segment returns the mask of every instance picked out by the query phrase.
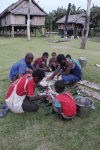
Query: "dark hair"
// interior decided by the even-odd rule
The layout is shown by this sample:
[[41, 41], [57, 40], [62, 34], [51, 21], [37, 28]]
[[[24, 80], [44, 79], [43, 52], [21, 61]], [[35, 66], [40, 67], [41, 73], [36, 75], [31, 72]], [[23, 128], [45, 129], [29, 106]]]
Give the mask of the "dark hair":
[[57, 57], [57, 61], [60, 62], [63, 60], [66, 60], [66, 58], [63, 54], [59, 54]]
[[63, 81], [61, 80], [59, 80], [55, 82], [55, 89], [59, 89], [61, 92], [64, 91], [65, 87], [65, 85]]
[[68, 56], [71, 60], [71, 55], [67, 54], [66, 57], [67, 58]]
[[33, 54], [31, 53], [27, 53], [25, 57], [25, 59], [30, 58], [28, 57], [33, 57]]
[[54, 53], [56, 56], [56, 52], [52, 52], [52, 56]]
[[38, 77], [38, 79], [43, 79], [45, 76], [45, 72], [41, 69], [36, 69], [32, 74], [33, 77]]
[[44, 51], [43, 56], [49, 56], [49, 55], [46, 51], [45, 53]]

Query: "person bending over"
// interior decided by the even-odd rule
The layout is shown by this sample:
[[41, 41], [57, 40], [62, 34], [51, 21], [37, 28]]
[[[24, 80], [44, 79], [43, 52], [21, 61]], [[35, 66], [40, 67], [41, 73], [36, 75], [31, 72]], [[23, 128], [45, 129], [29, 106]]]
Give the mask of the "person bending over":
[[45, 71], [50, 71], [49, 67], [47, 65], [47, 61], [49, 54], [46, 52], [44, 52], [42, 56], [42, 57], [37, 58], [33, 63], [33, 67], [37, 68], [41, 68]]
[[35, 68], [32, 66], [31, 62], [32, 63], [34, 57], [32, 53], [27, 53], [25, 57], [26, 58], [23, 58], [17, 62], [11, 67], [10, 74], [9, 76], [12, 81], [14, 81], [19, 78], [23, 76], [23, 75], [28, 73], [32, 73], [29, 69], [29, 68], [33, 70], [34, 72]]
[[54, 100], [53, 101], [53, 106], [56, 113], [55, 117], [58, 119], [59, 119], [59, 114], [61, 114], [65, 119], [70, 120], [74, 117], [75, 117], [76, 113], [76, 106], [75, 101], [73, 97], [69, 91], [64, 91], [65, 89], [65, 85], [63, 81], [62, 80], [58, 80], [57, 82], [56, 80], [55, 87], [56, 91], [58, 94]]
[[[60, 65], [54, 72], [50, 77], [48, 77], [47, 81], [48, 79], [48, 81], [54, 78], [54, 76], [58, 75], [56, 76], [62, 75], [62, 80], [66, 83], [67, 83], [71, 82], [72, 84], [72, 86], [68, 88], [73, 88], [77, 87], [77, 82], [78, 82], [82, 79], [82, 75], [80, 67], [74, 62], [71, 60], [69, 60], [67, 61], [65, 56], [63, 54], [59, 54], [57, 57], [57, 60]], [[62, 68], [62, 72], [60, 71]]]
[[5, 102], [9, 108], [10, 108], [12, 112], [19, 113], [23, 113], [25, 109], [25, 111], [27, 111], [34, 112], [38, 110], [39, 108], [39, 106], [33, 101], [36, 101], [42, 98], [46, 98], [49, 96], [47, 95], [35, 96], [34, 93], [35, 88], [36, 84], [38, 84], [45, 76], [45, 75], [44, 71], [40, 69], [36, 69], [32, 74], [26, 74], [20, 78], [15, 81], [11, 84], [7, 93], [7, 98], [6, 96]]

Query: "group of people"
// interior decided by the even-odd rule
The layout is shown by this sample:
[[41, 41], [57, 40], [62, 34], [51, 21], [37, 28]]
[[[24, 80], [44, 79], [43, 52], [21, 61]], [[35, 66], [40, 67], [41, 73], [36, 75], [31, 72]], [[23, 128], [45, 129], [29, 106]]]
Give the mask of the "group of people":
[[[58, 94], [52, 102], [56, 115], [61, 114], [64, 118], [68, 119], [72, 119], [76, 114], [76, 108], [75, 101], [73, 97], [69, 91], [64, 91], [65, 89], [65, 84], [66, 84], [70, 82], [73, 84], [68, 88], [76, 88], [77, 86], [77, 82], [81, 80], [82, 78], [81, 67], [79, 63], [75, 60], [73, 58], [72, 60], [70, 55], [66, 55], [66, 58], [63, 54], [59, 54], [58, 57], [54, 51], [51, 55], [53, 57], [49, 59], [49, 65], [47, 65], [47, 60], [49, 56], [48, 52], [44, 52], [42, 56], [38, 58], [33, 62], [34, 57], [32, 53], [27, 53], [26, 56], [17, 62], [11, 67], [10, 74], [9, 76], [13, 83], [11, 84], [7, 93], [7, 98], [6, 96], [5, 102], [12, 112], [18, 113], [22, 113], [25, 111], [35, 112], [39, 109], [39, 105], [34, 102], [42, 98], [45, 99], [49, 96], [47, 94], [43, 95], [37, 96], [34, 95], [34, 91], [36, 86], [41, 86], [44, 88], [49, 88], [46, 86], [44, 87], [38, 83], [45, 77], [45, 72], [49, 71], [47, 72], [53, 71], [53, 73], [49, 78], [48, 76], [47, 81], [48, 81], [52, 80], [57, 74], [57, 77], [62, 76], [62, 80], [57, 80], [55, 84], [55, 89]], [[33, 64], [30, 63], [34, 62], [33, 63]]]

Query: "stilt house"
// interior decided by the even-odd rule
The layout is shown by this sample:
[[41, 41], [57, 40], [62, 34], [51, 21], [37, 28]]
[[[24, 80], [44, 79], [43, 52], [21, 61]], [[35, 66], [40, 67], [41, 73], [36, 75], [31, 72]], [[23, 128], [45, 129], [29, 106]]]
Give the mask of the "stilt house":
[[[70, 15], [69, 14], [68, 19], [67, 26], [68, 30], [72, 30], [72, 34], [75, 35], [76, 33], [74, 32], [77, 32], [77, 35], [80, 31], [81, 33], [83, 28], [84, 28], [86, 15], [84, 13], [80, 13], [82, 14]], [[63, 30], [64, 32], [65, 28], [65, 20], [66, 16], [64, 16], [64, 17], [60, 19], [56, 22], [58, 25], [58, 30]]]
[[[21, 33], [26, 35], [27, 23], [27, 17], [29, 5], [29, 0], [20, 0], [15, 3], [14, 3], [4, 10], [0, 15], [0, 30], [2, 35], [8, 35], [14, 37], [15, 34], [19, 35]], [[48, 14], [33, 0], [31, 0], [30, 18], [30, 24], [31, 32], [34, 32], [35, 30], [35, 37], [36, 35], [36, 29], [39, 29], [42, 33], [42, 27], [44, 27], [45, 23], [45, 18]]]

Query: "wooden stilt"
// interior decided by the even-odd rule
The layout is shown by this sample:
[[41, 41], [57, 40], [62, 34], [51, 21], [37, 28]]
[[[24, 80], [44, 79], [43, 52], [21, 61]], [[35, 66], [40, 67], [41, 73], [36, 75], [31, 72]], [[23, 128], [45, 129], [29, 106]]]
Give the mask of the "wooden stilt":
[[2, 27], [2, 36], [4, 36], [4, 29]]
[[7, 37], [7, 27], [5, 27], [5, 34]]
[[11, 37], [14, 38], [14, 26], [12, 26]]
[[36, 36], [36, 27], [35, 29], [35, 38]]
[[40, 28], [41, 32], [41, 36], [43, 36], [42, 29], [42, 25]]
[[3, 29], [3, 37], [4, 35], [4, 27]]

